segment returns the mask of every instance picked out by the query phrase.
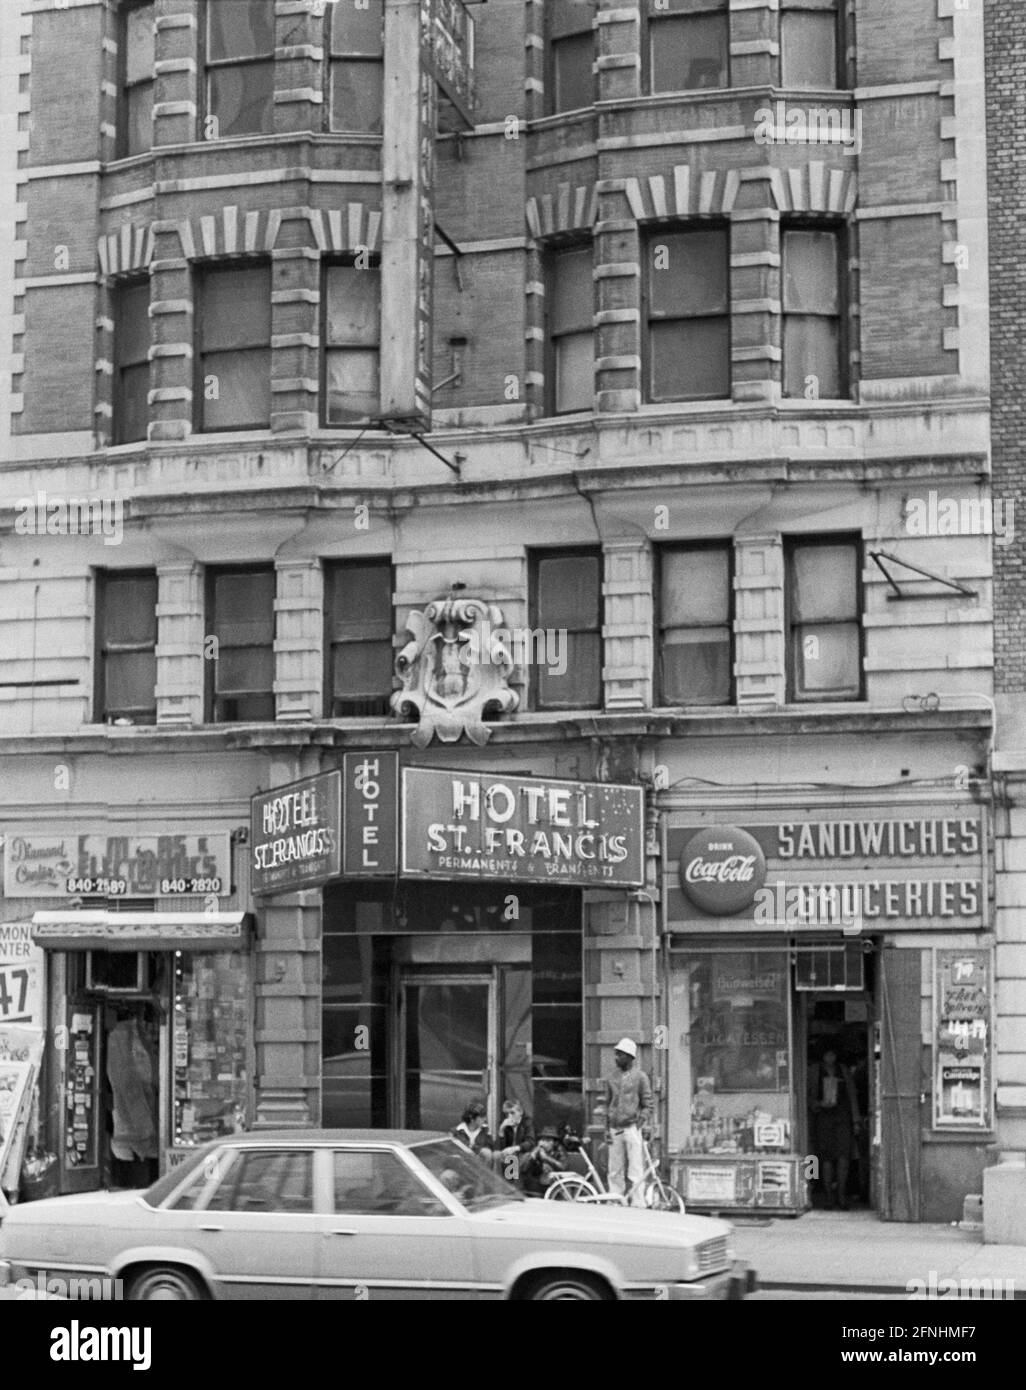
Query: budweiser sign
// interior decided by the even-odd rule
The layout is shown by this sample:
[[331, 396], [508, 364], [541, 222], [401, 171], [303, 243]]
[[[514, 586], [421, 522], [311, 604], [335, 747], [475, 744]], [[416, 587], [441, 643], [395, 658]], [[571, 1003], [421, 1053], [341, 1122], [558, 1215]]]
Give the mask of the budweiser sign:
[[762, 849], [752, 835], [736, 827], [713, 826], [699, 831], [687, 842], [680, 860], [681, 883], [685, 893], [700, 911], [717, 916], [735, 915], [753, 904], [756, 893], [765, 883], [766, 865]]

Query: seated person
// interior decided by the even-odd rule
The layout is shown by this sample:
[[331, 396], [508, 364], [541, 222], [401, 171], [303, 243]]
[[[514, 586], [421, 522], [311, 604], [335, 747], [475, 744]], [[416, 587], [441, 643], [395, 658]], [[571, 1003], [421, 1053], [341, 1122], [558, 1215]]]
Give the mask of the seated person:
[[535, 1138], [530, 1118], [517, 1100], [506, 1100], [503, 1104], [503, 1118], [499, 1127], [497, 1142], [496, 1168], [508, 1181], [515, 1182], [519, 1180], [522, 1166], [535, 1145]]
[[521, 1186], [528, 1195], [543, 1197], [556, 1172], [565, 1171], [565, 1159], [557, 1130], [551, 1126], [542, 1130], [537, 1143], [521, 1163]]
[[452, 1132], [453, 1136], [464, 1143], [475, 1153], [487, 1161], [491, 1160], [496, 1147], [495, 1141], [487, 1129], [487, 1109], [483, 1102], [479, 1101], [473, 1103], [464, 1111], [460, 1122]]

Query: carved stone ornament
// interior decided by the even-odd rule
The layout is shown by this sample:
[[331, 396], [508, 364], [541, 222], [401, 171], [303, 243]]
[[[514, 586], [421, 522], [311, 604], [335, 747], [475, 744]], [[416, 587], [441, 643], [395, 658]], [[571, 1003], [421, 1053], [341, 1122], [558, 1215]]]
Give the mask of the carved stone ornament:
[[409, 615], [405, 629], [410, 639], [396, 657], [395, 670], [403, 686], [391, 696], [391, 706], [401, 721], [420, 720], [411, 738], [416, 747], [426, 747], [435, 734], [441, 742], [455, 743], [464, 732], [472, 743], [485, 745], [492, 734], [484, 719], [485, 712], [509, 712], [516, 709], [520, 697], [507, 685], [514, 668], [511, 650], [511, 634], [505, 629], [501, 609], [480, 599], [451, 595]]

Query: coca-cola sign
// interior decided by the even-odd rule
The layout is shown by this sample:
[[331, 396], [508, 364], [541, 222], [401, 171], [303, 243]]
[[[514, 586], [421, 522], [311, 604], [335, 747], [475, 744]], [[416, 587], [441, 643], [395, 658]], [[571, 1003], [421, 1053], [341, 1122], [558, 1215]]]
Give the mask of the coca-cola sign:
[[752, 904], [766, 877], [766, 861], [762, 850], [756, 839], [746, 831], [732, 826], [713, 826], [698, 831], [686, 844], [680, 858], [680, 875], [682, 888], [689, 899], [703, 913], [719, 916], [735, 915]]

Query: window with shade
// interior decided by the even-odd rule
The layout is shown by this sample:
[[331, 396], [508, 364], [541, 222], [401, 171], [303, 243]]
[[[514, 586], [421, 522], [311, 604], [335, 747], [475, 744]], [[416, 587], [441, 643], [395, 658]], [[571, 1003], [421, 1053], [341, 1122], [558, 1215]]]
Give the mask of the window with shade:
[[147, 439], [150, 375], [149, 351], [150, 347], [150, 286], [149, 277], [121, 282], [114, 291], [113, 300], [114, 322], [114, 376], [113, 431], [115, 444], [124, 444]]
[[786, 546], [790, 697], [794, 701], [856, 700], [862, 698], [862, 640], [861, 541], [855, 537], [840, 536], [814, 540], [792, 540]]
[[118, 117], [117, 143], [118, 157], [123, 158], [151, 151], [153, 143], [153, 103], [155, 68], [155, 14], [153, 0], [139, 0], [122, 9], [120, 21], [119, 54], [121, 90]]
[[325, 570], [326, 660], [326, 715], [330, 718], [387, 715], [393, 684], [393, 577], [390, 559], [346, 562], [328, 565]]
[[275, 719], [274, 674], [275, 601], [276, 577], [272, 567], [217, 569], [207, 574], [206, 641], [213, 654], [206, 662], [208, 718], [214, 723], [268, 721]]
[[381, 134], [383, 126], [383, 0], [366, 0], [366, 8], [360, 8], [352, 3], [339, 3], [329, 7], [330, 49], [329, 123], [331, 131], [373, 134]]
[[536, 709], [577, 709], [602, 707], [602, 558], [600, 550], [563, 552], [536, 552], [531, 563], [531, 626], [534, 632], [530, 656], [533, 663], [529, 676]]
[[717, 705], [730, 703], [732, 696], [732, 546], [726, 542], [714, 545], [663, 548], [659, 557], [659, 642], [660, 700], [663, 705]]
[[222, 138], [272, 132], [274, 127], [275, 0], [206, 0], [206, 111], [208, 123], [204, 131], [206, 138]]
[[156, 723], [157, 575], [151, 571], [100, 571], [96, 577], [96, 622], [97, 644], [95, 717], [97, 722], [123, 721], [143, 725]]
[[597, 7], [593, 0], [553, 0], [546, 8], [548, 19], [548, 73], [549, 111], [553, 114], [589, 107], [594, 104], [596, 87], [593, 67], [596, 55], [594, 24]]
[[843, 232], [835, 228], [790, 228], [782, 232], [783, 395], [790, 398], [839, 399], [847, 395], [847, 376], [844, 360]]
[[548, 258], [547, 297], [550, 414], [593, 410], [595, 358], [593, 256], [592, 244], [588, 243], [551, 251]]
[[211, 268], [200, 273], [197, 290], [198, 372], [195, 394], [199, 406], [200, 428], [203, 432], [269, 428], [271, 411], [271, 269], [268, 263]]
[[647, 0], [647, 43], [648, 89], [652, 94], [724, 88], [729, 85], [730, 22], [728, 0]]
[[325, 266], [322, 292], [324, 359], [323, 422], [326, 426], [344, 425], [367, 420], [380, 414], [380, 394], [379, 379], [380, 345], [381, 278], [378, 258], [374, 256], [365, 268], [352, 261]]
[[653, 402], [730, 398], [731, 390], [729, 300], [729, 232], [725, 226], [702, 226], [676, 231], [651, 230], [645, 240], [646, 398]]
[[780, 43], [781, 87], [793, 89], [835, 89], [840, 85], [841, 15], [837, 0], [783, 0], [780, 17]]

